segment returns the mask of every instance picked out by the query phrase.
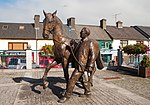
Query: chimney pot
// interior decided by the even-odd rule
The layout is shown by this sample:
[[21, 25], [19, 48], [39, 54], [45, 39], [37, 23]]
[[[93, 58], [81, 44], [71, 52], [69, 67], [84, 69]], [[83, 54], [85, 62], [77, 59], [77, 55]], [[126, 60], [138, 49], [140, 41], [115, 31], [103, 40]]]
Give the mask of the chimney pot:
[[69, 18], [67, 20], [67, 26], [73, 28], [71, 29], [75, 29], [75, 18], [73, 17]]
[[105, 30], [106, 30], [106, 19], [102, 19], [101, 21], [100, 19], [100, 27]]
[[35, 29], [39, 29], [40, 19], [40, 15], [35, 15], [34, 18], [34, 27]]
[[123, 28], [123, 24], [122, 26], [123, 22], [119, 21], [117, 22], [116, 23], [116, 27], [119, 28]]

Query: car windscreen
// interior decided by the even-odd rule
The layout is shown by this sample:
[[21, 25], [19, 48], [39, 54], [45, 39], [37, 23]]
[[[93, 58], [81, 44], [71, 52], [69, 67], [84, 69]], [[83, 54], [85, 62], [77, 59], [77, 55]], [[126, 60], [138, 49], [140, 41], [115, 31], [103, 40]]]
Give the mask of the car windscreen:
[[21, 59], [21, 63], [26, 63], [26, 60], [25, 59]]
[[8, 65], [17, 65], [18, 59], [11, 59]]

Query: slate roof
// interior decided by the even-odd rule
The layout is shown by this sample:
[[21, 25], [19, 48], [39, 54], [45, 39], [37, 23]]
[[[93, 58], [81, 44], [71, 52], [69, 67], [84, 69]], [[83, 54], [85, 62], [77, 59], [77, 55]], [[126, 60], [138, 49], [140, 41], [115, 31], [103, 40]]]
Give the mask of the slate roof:
[[[63, 34], [68, 37], [74, 39], [80, 39], [80, 32], [83, 27], [88, 27], [90, 29], [91, 33], [91, 36], [90, 34], [89, 38], [99, 40], [111, 40], [107, 33], [102, 29], [98, 26], [90, 25], [75, 25], [76, 28], [75, 29], [71, 29], [65, 24], [64, 23], [62, 27], [63, 29]], [[43, 29], [43, 23], [40, 23], [40, 28], [38, 32], [37, 38], [39, 39], [43, 39], [42, 35]], [[52, 39], [52, 35], [51, 36], [50, 34], [49, 39]]]
[[79, 40], [80, 38], [80, 32], [83, 27], [86, 27], [90, 29], [90, 33], [91, 33], [89, 37], [90, 39], [101, 40], [111, 40], [111, 39], [108, 35], [100, 26], [90, 25], [76, 25], [76, 32], [78, 36]]
[[63, 34], [68, 37], [74, 39], [78, 39], [78, 36], [75, 29], [71, 29], [65, 24], [63, 24]]
[[[80, 32], [83, 27], [88, 27], [90, 29], [91, 33], [91, 36], [90, 34], [89, 38], [99, 40], [111, 40], [112, 37], [112, 39], [127, 40], [147, 40], [147, 38], [142, 35], [136, 30], [135, 31], [135, 27], [128, 27], [118, 28], [114, 26], [107, 26], [106, 31], [101, 28], [99, 27], [101, 26], [91, 25], [80, 25], [76, 24], [75, 26], [75, 30], [73, 30], [69, 31], [69, 27], [65, 24], [63, 24], [63, 31], [64, 35], [70, 37], [68, 38], [76, 39], [80, 39]], [[37, 32], [38, 33], [36, 37], [36, 31], [35, 31], [34, 27], [34, 23], [0, 23], [0, 39], [22, 39], [26, 40], [31, 39], [35, 40], [36, 39], [44, 40], [42, 35], [43, 29], [43, 24], [44, 23], [40, 22], [40, 27], [38, 31]], [[150, 35], [149, 27], [141, 27], [140, 25], [140, 28], [147, 32], [148, 35]], [[20, 26], [24, 26], [24, 29], [19, 29]], [[8, 26], [7, 30], [6, 28], [5, 30], [4, 26]], [[51, 34], [49, 39], [53, 39], [52, 38]]]
[[[71, 30], [69, 33], [69, 27], [65, 24], [64, 23], [62, 27], [63, 33], [64, 35], [70, 38], [77, 39], [77, 34], [76, 36], [75, 30]], [[40, 23], [40, 28], [38, 32], [38, 36], [37, 34], [38, 39], [43, 39], [42, 33], [43, 31], [43, 23]], [[49, 35], [49, 39], [52, 39], [52, 35]]]
[[133, 26], [134, 28], [147, 38], [149, 39], [150, 37], [150, 27], [146, 26]]
[[118, 28], [115, 26], [107, 26], [106, 30], [108, 34], [109, 34], [112, 39], [127, 40], [136, 40], [143, 41], [148, 39], [142, 35], [136, 30], [132, 27], [128, 27]]
[[35, 35], [34, 24], [30, 23], [0, 23], [0, 38], [3, 39], [34, 39], [35, 37]]

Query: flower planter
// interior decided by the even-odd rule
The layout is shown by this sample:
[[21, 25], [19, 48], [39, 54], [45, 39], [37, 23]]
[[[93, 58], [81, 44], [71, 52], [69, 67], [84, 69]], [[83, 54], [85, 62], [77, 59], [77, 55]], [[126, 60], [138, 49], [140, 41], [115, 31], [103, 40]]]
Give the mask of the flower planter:
[[150, 67], [140, 67], [139, 70], [139, 76], [144, 77], [145, 78], [150, 77]]

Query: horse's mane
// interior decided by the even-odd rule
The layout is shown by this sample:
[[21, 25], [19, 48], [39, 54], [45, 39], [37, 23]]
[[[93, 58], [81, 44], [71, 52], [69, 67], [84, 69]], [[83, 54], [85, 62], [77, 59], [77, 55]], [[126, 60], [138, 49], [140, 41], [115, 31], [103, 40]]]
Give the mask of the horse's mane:
[[57, 23], [61, 24], [62, 25], [63, 25], [62, 20], [61, 22], [61, 18], [60, 20], [57, 16], [53, 17], [56, 19]]
[[57, 22], [60, 26], [62, 30], [63, 33], [64, 31], [63, 24], [61, 20], [61, 19], [56, 16], [53, 18], [55, 18]]

